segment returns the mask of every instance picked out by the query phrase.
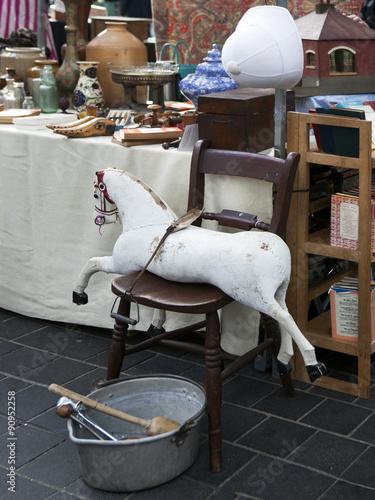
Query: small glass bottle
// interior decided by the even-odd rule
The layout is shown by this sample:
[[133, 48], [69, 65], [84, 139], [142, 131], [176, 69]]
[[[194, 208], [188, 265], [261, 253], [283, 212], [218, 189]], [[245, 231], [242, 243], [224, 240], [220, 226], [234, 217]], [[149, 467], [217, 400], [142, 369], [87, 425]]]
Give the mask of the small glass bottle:
[[39, 108], [40, 106], [39, 102], [40, 90], [41, 78], [40, 76], [38, 77], [33, 79], [32, 84], [32, 92], [34, 103], [36, 108]]
[[46, 65], [43, 69], [42, 73], [40, 86], [39, 91], [39, 106], [42, 113], [56, 113], [58, 108], [58, 103], [56, 81], [53, 73], [53, 69], [51, 65]]
[[33, 97], [29, 95], [27, 95], [27, 97], [26, 95], [23, 103], [22, 106], [23, 109], [34, 109], [35, 107], [33, 99]]
[[11, 109], [15, 108], [16, 104], [16, 98], [14, 90], [14, 79], [10, 78], [6, 78], [6, 86], [4, 94], [4, 110]]
[[0, 104], [4, 104], [5, 100], [5, 89], [6, 87], [2, 88], [0, 88]]
[[15, 107], [18, 109], [22, 109], [22, 105], [24, 101], [25, 97], [25, 93], [24, 82], [15, 82], [14, 85], [14, 90], [16, 99], [16, 103]]

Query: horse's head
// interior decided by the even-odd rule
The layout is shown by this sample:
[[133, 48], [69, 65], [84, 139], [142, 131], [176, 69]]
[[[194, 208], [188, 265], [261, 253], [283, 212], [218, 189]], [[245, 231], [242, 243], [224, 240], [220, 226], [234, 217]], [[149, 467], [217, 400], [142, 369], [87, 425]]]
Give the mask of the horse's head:
[[99, 226], [116, 222], [118, 218], [118, 212], [116, 204], [112, 201], [108, 194], [106, 185], [104, 182], [104, 176], [105, 172], [102, 170], [96, 172], [96, 179], [94, 182], [94, 198], [96, 199], [95, 208], [96, 217], [95, 218], [95, 224]]
[[151, 188], [138, 178], [132, 174], [128, 172], [113, 168], [107, 168], [96, 172], [97, 180], [94, 182], [96, 203], [95, 209], [96, 215], [95, 223], [99, 226], [114, 222], [118, 219], [120, 219], [126, 231], [152, 225], [170, 223], [178, 218], [169, 207], [155, 194]]

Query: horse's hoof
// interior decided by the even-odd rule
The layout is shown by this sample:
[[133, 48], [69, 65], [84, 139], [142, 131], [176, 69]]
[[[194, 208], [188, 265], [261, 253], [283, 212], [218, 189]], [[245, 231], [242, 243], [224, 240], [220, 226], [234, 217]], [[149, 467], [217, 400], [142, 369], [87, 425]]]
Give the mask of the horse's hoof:
[[148, 329], [146, 333], [150, 336], [156, 336], [160, 334], [165, 333], [165, 329], [162, 327], [159, 328], [152, 324], [151, 324]]
[[325, 365], [323, 363], [319, 362], [313, 365], [308, 365], [306, 368], [311, 382], [313, 382], [320, 377], [327, 374], [327, 370]]
[[292, 365], [289, 363], [284, 363], [279, 360], [277, 360], [277, 367], [280, 374], [281, 375], [289, 375], [292, 369]]
[[80, 305], [87, 304], [88, 302], [88, 296], [85, 292], [81, 293], [79, 293], [75, 291], [73, 291], [73, 295], [72, 299], [74, 304]]

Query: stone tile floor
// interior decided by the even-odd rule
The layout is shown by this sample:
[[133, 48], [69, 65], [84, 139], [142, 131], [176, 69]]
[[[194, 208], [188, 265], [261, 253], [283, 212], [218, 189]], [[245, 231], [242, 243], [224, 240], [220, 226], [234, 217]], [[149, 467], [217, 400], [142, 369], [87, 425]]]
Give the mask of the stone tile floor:
[[[59, 324], [27, 318], [0, 309], [0, 436], [0, 495], [1, 499], [62, 500], [81, 499], [104, 500], [178, 500], [183, 499], [206, 500], [253, 499], [276, 500], [352, 500], [358, 498], [369, 500], [375, 499], [375, 395], [366, 400], [296, 382], [296, 393], [293, 399], [285, 398], [278, 379], [249, 367], [225, 383], [223, 393], [223, 471], [212, 475], [208, 469], [208, 449], [205, 421], [202, 443], [196, 462], [182, 475], [166, 484], [144, 491], [129, 493], [110, 493], [90, 488], [83, 482], [75, 446], [69, 439], [65, 421], [55, 415], [57, 397], [46, 389], [53, 382], [87, 395], [94, 379], [105, 377], [107, 353], [112, 332], [88, 327]], [[201, 382], [204, 376], [203, 359], [171, 350], [156, 349], [125, 358], [122, 376], [156, 373], [173, 373]], [[8, 398], [9, 391], [15, 391], [16, 413], [16, 460], [15, 493], [9, 491], [7, 462], [12, 456], [7, 428]], [[355, 377], [353, 358], [320, 352], [329, 368], [342, 377]]]

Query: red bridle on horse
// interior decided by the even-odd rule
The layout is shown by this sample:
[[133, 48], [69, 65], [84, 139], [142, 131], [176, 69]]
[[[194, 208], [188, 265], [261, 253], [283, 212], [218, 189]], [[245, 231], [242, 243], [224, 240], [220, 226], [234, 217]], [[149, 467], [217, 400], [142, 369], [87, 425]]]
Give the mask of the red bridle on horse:
[[114, 209], [108, 209], [107, 204], [115, 205], [115, 203], [109, 198], [106, 186], [103, 181], [104, 171], [97, 171], [96, 174], [97, 178], [97, 182], [94, 181], [94, 188], [99, 191], [99, 195], [96, 191], [94, 194], [94, 198], [100, 199], [100, 208], [97, 206], [95, 206], [95, 210], [99, 215], [95, 219], [95, 225], [102, 226], [105, 222], [105, 216], [111, 216], [116, 215], [116, 220], [118, 212], [116, 205]]

